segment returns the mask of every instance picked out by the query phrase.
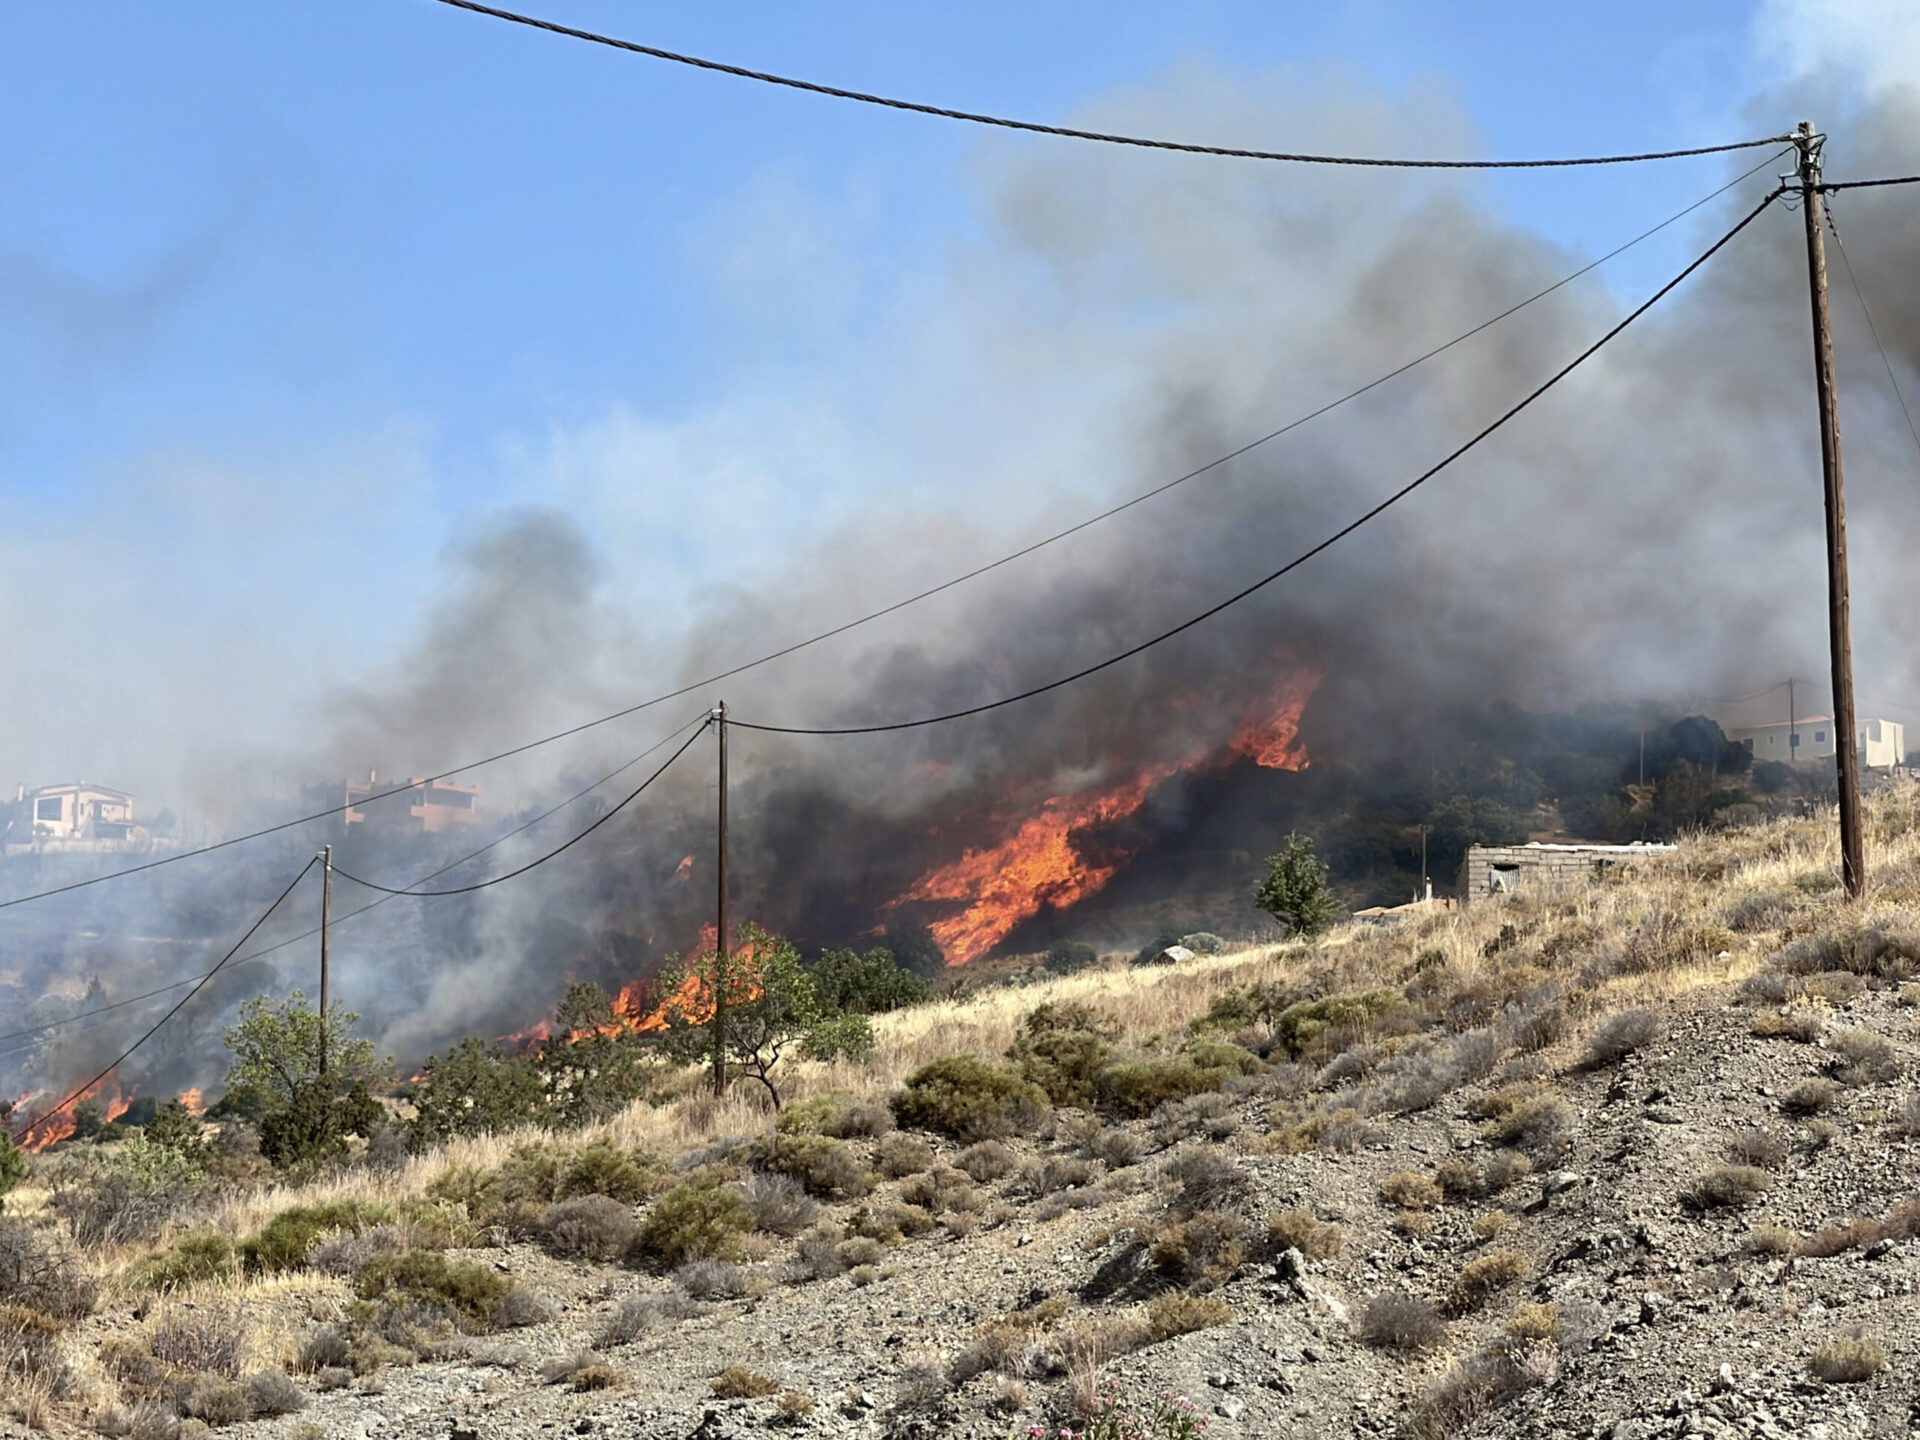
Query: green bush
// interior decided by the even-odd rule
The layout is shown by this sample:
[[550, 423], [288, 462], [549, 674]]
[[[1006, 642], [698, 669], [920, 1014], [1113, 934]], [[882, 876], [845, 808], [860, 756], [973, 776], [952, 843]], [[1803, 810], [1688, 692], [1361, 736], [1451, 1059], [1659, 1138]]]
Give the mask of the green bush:
[[[598, 1140], [587, 1145], [573, 1155], [559, 1172], [553, 1187], [553, 1198], [560, 1200], [583, 1195], [603, 1195], [631, 1205], [662, 1187], [666, 1168], [657, 1158], [644, 1152], [627, 1152], [608, 1141]], [[546, 1173], [542, 1161], [541, 1178]], [[527, 1199], [539, 1198], [528, 1194]]]
[[880, 1014], [924, 1002], [932, 992], [925, 979], [897, 963], [891, 950], [879, 946], [860, 955], [851, 950], [825, 950], [809, 970], [820, 1005], [828, 1012], [869, 1015]]
[[249, 1273], [278, 1273], [302, 1267], [322, 1236], [343, 1230], [357, 1234], [393, 1218], [389, 1207], [345, 1201], [312, 1206], [294, 1207], [275, 1215], [261, 1231], [242, 1242], [239, 1250]]
[[411, 1098], [417, 1112], [409, 1127], [409, 1142], [415, 1150], [426, 1149], [456, 1135], [501, 1133], [523, 1125], [551, 1123], [545, 1084], [539, 1069], [529, 1059], [509, 1057], [501, 1047], [470, 1036], [460, 1041], [444, 1059], [429, 1055]]
[[1048, 971], [1058, 974], [1070, 974], [1090, 967], [1098, 962], [1099, 953], [1094, 946], [1085, 941], [1056, 941], [1046, 951], [1043, 963]]
[[1387, 988], [1377, 988], [1366, 991], [1325, 997], [1290, 1005], [1274, 1018], [1276, 1039], [1295, 1057], [1329, 1030], [1336, 1028], [1356, 1029], [1406, 1003], [1402, 992]]
[[1144, 1117], [1165, 1103], [1220, 1089], [1234, 1072], [1221, 1069], [1203, 1069], [1187, 1058], [1145, 1059], [1112, 1063], [1099, 1073], [1097, 1103], [1104, 1112], [1131, 1118]]
[[822, 1134], [776, 1134], [756, 1138], [741, 1150], [740, 1157], [755, 1170], [783, 1174], [801, 1184], [810, 1193], [823, 1198], [846, 1199], [865, 1195], [872, 1189], [874, 1178], [848, 1144]]
[[1340, 909], [1327, 883], [1328, 868], [1316, 859], [1310, 838], [1297, 834], [1288, 834], [1283, 852], [1269, 857], [1267, 873], [1255, 890], [1255, 903], [1279, 921], [1289, 936], [1312, 936], [1329, 928]]
[[1048, 1110], [1047, 1094], [1010, 1064], [991, 1062], [969, 1053], [939, 1058], [913, 1074], [889, 1102], [901, 1125], [935, 1131], [966, 1142], [1005, 1137], [1034, 1126]]
[[10, 1135], [4, 1128], [0, 1128], [0, 1197], [4, 1195], [27, 1178], [30, 1168], [27, 1156], [15, 1147]]
[[695, 1259], [739, 1259], [741, 1237], [754, 1228], [754, 1214], [739, 1196], [722, 1188], [717, 1180], [709, 1177], [678, 1184], [655, 1200], [644, 1219], [636, 1248], [641, 1255], [670, 1270]]
[[468, 1330], [484, 1331], [493, 1329], [511, 1287], [507, 1279], [491, 1266], [475, 1261], [449, 1260], [442, 1251], [412, 1250], [399, 1254], [373, 1255], [361, 1268], [355, 1285], [361, 1298], [368, 1300], [406, 1299], [450, 1311]]
[[872, 1055], [876, 1041], [870, 1017], [864, 1013], [851, 1013], [825, 1017], [817, 1021], [801, 1040], [801, 1053], [804, 1058], [824, 1062], [836, 1060], [863, 1061]]
[[1040, 1088], [1055, 1106], [1091, 1107], [1097, 1093], [1099, 1076], [1111, 1057], [1112, 1047], [1101, 1035], [1083, 1030], [1048, 1030], [1037, 1034], [1021, 1033], [1008, 1052], [1008, 1058], [1019, 1065], [1022, 1077]]
[[232, 1242], [225, 1236], [210, 1231], [183, 1236], [135, 1272], [136, 1283], [147, 1288], [167, 1290], [234, 1277], [238, 1268], [238, 1257]]
[[810, 1133], [827, 1135], [837, 1139], [874, 1138], [885, 1135], [894, 1129], [894, 1117], [885, 1102], [877, 1099], [837, 1094], [788, 1105], [776, 1116], [775, 1129], [781, 1133]]

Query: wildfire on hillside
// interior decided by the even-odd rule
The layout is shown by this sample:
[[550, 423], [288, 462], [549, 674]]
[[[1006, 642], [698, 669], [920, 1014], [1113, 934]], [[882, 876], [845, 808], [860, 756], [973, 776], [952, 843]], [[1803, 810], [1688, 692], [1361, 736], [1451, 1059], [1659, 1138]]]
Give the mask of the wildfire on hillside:
[[205, 1106], [201, 1089], [194, 1087], [181, 1092], [178, 1097], [190, 1113], [197, 1116], [203, 1114], [205, 1110]]
[[[1095, 858], [1085, 854], [1078, 840], [1093, 828], [1137, 813], [1154, 787], [1175, 775], [1203, 768], [1218, 758], [1204, 750], [1177, 762], [1157, 764], [1110, 788], [1052, 797], [1001, 842], [982, 848], [968, 847], [959, 858], [929, 871], [887, 908], [913, 902], [958, 902], [963, 908], [928, 925], [952, 965], [965, 964], [987, 953], [1019, 925], [1045, 908], [1064, 909], [1099, 891], [1132, 858], [1131, 853], [1109, 851]], [[1229, 743], [1224, 759], [1248, 758], [1260, 767], [1296, 771], [1308, 767], [1308, 756], [1298, 737], [1302, 713], [1323, 676], [1306, 669], [1281, 678]]]
[[73, 1113], [79, 1104], [98, 1098], [110, 1090], [104, 1105], [104, 1119], [109, 1123], [123, 1115], [131, 1105], [135, 1092], [129, 1091], [123, 1094], [110, 1073], [76, 1096], [57, 1113], [36, 1121], [16, 1140], [22, 1149], [36, 1154], [72, 1136], [78, 1126]]

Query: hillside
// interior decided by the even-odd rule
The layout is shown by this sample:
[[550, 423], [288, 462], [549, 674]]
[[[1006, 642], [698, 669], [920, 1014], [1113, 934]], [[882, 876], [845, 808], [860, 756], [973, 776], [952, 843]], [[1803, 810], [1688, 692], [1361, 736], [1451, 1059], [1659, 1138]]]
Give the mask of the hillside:
[[[744, 1084], [718, 1102], [694, 1088], [585, 1130], [466, 1139], [429, 1154], [354, 1164], [301, 1185], [228, 1186], [144, 1224], [135, 1191], [77, 1206], [75, 1161], [43, 1155], [0, 1224], [0, 1357], [6, 1358], [4, 1433], [324, 1437], [742, 1436], [764, 1430], [846, 1436], [1001, 1436], [1186, 1396], [1214, 1435], [1846, 1436], [1908, 1433], [1920, 1341], [1915, 1023], [1920, 971], [1920, 791], [1905, 785], [1872, 801], [1869, 900], [1843, 899], [1830, 814], [1703, 836], [1573, 893], [1524, 893], [1453, 914], [1152, 969], [1108, 967], [884, 1015], [871, 1061], [793, 1067], [779, 1124]], [[1099, 1433], [1189, 1434], [1178, 1406], [1146, 1430]]]

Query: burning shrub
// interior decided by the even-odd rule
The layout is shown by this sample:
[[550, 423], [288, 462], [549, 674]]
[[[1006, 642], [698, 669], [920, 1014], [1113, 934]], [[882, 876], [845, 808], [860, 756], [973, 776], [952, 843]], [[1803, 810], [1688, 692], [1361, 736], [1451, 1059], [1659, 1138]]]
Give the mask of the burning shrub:
[[550, 1247], [560, 1255], [577, 1255], [600, 1261], [613, 1260], [626, 1252], [638, 1234], [638, 1225], [629, 1206], [604, 1194], [575, 1195], [548, 1207], [541, 1216], [540, 1224]]
[[716, 1179], [703, 1178], [676, 1185], [654, 1201], [644, 1220], [635, 1248], [639, 1254], [670, 1269], [701, 1258], [739, 1259], [741, 1237], [753, 1228], [753, 1214], [736, 1194], [722, 1189]]
[[1010, 1064], [997, 1064], [967, 1053], [939, 1058], [913, 1074], [890, 1101], [895, 1115], [901, 1124], [942, 1133], [966, 1141], [1002, 1138], [1034, 1127], [1048, 1109], [1046, 1093]]
[[1400, 1291], [1387, 1291], [1373, 1296], [1360, 1313], [1355, 1328], [1361, 1341], [1375, 1347], [1410, 1352], [1432, 1349], [1445, 1339], [1446, 1327], [1436, 1308], [1426, 1301]]

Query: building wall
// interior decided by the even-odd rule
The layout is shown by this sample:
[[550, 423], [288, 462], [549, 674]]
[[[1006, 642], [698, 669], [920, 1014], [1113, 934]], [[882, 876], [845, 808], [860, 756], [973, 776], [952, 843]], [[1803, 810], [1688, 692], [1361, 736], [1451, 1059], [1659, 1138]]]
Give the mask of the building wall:
[[[1729, 739], [1744, 744], [1758, 761], [1809, 761], [1832, 759], [1837, 753], [1836, 733], [1830, 718], [1816, 716], [1795, 722], [1794, 731], [1799, 743], [1790, 749], [1786, 723], [1724, 727]], [[1888, 768], [1906, 763], [1903, 724], [1880, 719], [1858, 719], [1857, 723], [1860, 764], [1873, 768]]]
[[1672, 845], [1653, 844], [1615, 845], [1559, 845], [1533, 844], [1516, 846], [1471, 846], [1462, 868], [1460, 894], [1462, 904], [1523, 888], [1568, 888], [1590, 882], [1599, 872], [1616, 865], [1674, 850]]

